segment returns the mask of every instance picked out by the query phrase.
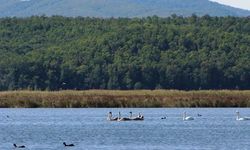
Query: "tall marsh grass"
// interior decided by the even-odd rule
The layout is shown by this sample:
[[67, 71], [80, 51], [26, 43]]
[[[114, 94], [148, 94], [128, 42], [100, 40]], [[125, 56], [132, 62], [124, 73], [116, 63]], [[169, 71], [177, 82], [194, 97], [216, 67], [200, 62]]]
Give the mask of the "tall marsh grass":
[[77, 108], [100, 107], [100, 108], [107, 107], [145, 107], [143, 108], [152, 107], [250, 107], [250, 91], [222, 90], [213, 90], [191, 91], [165, 90], [139, 90], [127, 91], [105, 90], [89, 90], [85, 91], [19, 91], [14, 91], [0, 92], [0, 108], [36, 108], [40, 107], [49, 108]]

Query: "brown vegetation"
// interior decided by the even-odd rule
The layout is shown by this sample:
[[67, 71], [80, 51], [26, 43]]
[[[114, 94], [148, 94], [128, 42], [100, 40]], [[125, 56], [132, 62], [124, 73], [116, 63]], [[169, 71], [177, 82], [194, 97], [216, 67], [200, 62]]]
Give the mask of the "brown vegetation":
[[5, 108], [12, 108], [16, 107], [27, 108], [35, 108], [39, 107], [52, 108], [66, 108], [107, 107], [146, 107], [144, 108], [153, 107], [250, 107], [250, 91], [211, 90], [201, 91], [188, 91], [166, 90], [153, 90], [155, 91], [145, 90], [122, 91], [96, 90], [89, 90], [85, 91], [56, 91], [52, 92], [44, 91], [16, 91], [0, 92], [0, 107]]

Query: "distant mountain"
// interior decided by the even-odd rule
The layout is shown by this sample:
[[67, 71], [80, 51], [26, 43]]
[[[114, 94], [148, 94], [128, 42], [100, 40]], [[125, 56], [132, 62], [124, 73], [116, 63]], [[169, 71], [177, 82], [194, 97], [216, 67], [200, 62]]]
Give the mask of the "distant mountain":
[[49, 16], [53, 15], [72, 16], [79, 16], [102, 17], [142, 17], [156, 15], [163, 17], [169, 16], [175, 14], [185, 16], [190, 16], [191, 14], [202, 15], [208, 14], [212, 16], [250, 16], [250, 11], [244, 10], [223, 5], [207, 0], [0, 0], [0, 17], [7, 17], [5, 16], [14, 17], [12, 16], [22, 17], [36, 15], [45, 15]]

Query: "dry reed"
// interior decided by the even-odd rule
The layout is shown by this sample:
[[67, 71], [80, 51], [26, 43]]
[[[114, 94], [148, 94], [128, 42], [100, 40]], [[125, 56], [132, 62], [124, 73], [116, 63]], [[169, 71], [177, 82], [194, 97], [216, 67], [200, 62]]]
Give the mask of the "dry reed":
[[190, 91], [166, 90], [135, 90], [131, 91], [101, 90], [72, 91], [71, 91], [12, 91], [0, 92], [0, 108], [35, 108], [39, 107], [50, 108], [76, 108], [99, 107], [101, 108], [106, 107], [146, 107], [144, 108], [153, 107], [250, 107], [250, 91], [222, 90], [212, 90]]

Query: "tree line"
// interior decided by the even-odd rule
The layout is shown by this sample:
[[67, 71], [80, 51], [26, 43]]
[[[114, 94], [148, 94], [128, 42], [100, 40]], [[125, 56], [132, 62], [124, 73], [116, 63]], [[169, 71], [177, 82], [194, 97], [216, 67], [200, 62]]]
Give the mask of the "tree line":
[[156, 16], [144, 18], [99, 18], [79, 17], [73, 18], [58, 16], [49, 17], [41, 16], [36, 16], [25, 18], [0, 18], [0, 90], [10, 90], [29, 89], [33, 90], [88, 89], [118, 89], [122, 90], [139, 89], [177, 89], [184, 90], [207, 89], [250, 89], [250, 19], [237, 17], [212, 17], [207, 15], [202, 17], [198, 17], [194, 15], [190, 17], [173, 16], [166, 18], [160, 18]]

